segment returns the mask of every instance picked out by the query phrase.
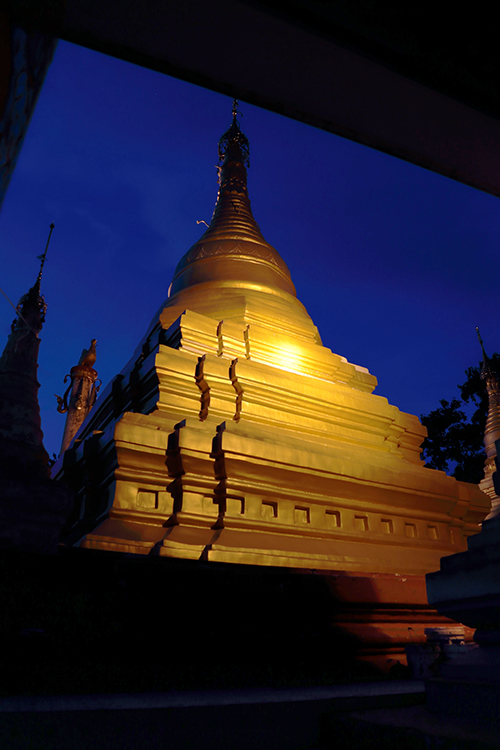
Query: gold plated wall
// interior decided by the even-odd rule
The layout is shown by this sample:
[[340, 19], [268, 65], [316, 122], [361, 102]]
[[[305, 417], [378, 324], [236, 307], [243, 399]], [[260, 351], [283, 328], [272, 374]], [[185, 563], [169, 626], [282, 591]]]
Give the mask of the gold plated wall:
[[[316, 359], [311, 352], [306, 368], [319, 367], [323, 378], [297, 371], [310, 347], [298, 349], [293, 371], [252, 359], [247, 350], [265, 351], [264, 337], [257, 336], [254, 348], [251, 325], [245, 328], [187, 311], [165, 332], [157, 327], [156, 334], [176, 342], [177, 349], [162, 343], [128, 369], [130, 373], [112, 385], [86, 427], [90, 438], [78, 441], [65, 457], [64, 474], [83, 477], [90, 464], [97, 482], [79, 488], [81, 516], [97, 526], [83, 537], [83, 546], [147, 554], [254, 564], [386, 573], [422, 574], [434, 568], [440, 557], [465, 548], [465, 537], [475, 531], [487, 508], [485, 496], [474, 486], [458, 482], [442, 473], [424, 469], [418, 451], [425, 432], [416, 417], [404, 414], [381, 397], [370, 394], [374, 378], [318, 344], [310, 346], [319, 351]], [[113, 415], [119, 400], [128, 406], [116, 420]], [[143, 414], [129, 410], [134, 401], [151, 413]]]

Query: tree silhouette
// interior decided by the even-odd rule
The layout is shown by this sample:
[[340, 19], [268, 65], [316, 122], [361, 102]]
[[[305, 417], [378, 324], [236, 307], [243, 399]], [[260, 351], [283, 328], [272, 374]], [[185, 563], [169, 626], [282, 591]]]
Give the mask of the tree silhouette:
[[[461, 398], [453, 397], [450, 402], [444, 399], [440, 400], [440, 407], [421, 417], [421, 421], [428, 431], [428, 436], [422, 444], [422, 457], [426, 462], [426, 467], [444, 471], [459, 480], [477, 483], [483, 478], [485, 456], [483, 439], [488, 407], [488, 398], [485, 384], [481, 377], [481, 364], [477, 367], [470, 367], [465, 371], [466, 381], [458, 386]], [[489, 359], [490, 366], [500, 379], [500, 354], [494, 353]], [[472, 404], [476, 407], [470, 418], [464, 410], [464, 406]]]

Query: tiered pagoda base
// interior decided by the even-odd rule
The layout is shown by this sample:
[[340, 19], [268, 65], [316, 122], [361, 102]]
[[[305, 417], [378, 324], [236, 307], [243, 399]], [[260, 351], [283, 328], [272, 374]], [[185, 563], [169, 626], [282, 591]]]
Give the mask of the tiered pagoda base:
[[[359, 656], [385, 668], [405, 660], [404, 645], [425, 641], [424, 628], [442, 626], [448, 622], [427, 606], [424, 576], [443, 556], [465, 548], [465, 540], [486, 512], [486, 499], [475, 486], [457, 482], [443, 473], [424, 470], [418, 459], [418, 436], [411, 431], [419, 423], [370, 393], [297, 373], [290, 375], [264, 363], [193, 353], [192, 313], [182, 315], [166, 332], [159, 328], [148, 337], [149, 354], [135, 362], [108, 388], [100, 405], [91, 416], [82, 437], [76, 440], [56, 469], [75, 491], [77, 500], [66, 536], [66, 544], [78, 544], [87, 549], [153, 557], [190, 560], [196, 565], [223, 563], [237, 571], [253, 566], [295, 569], [309, 586], [313, 575], [336, 604], [328, 626], [343, 632]], [[356, 377], [355, 367], [338, 359], [340, 375]], [[153, 336], [176, 341], [178, 350], [164, 343], [151, 348]], [[156, 407], [150, 414], [126, 411], [133, 404], [148, 412], [155, 403]], [[281, 421], [271, 419], [279, 411]], [[125, 410], [114, 420], [117, 409]]]

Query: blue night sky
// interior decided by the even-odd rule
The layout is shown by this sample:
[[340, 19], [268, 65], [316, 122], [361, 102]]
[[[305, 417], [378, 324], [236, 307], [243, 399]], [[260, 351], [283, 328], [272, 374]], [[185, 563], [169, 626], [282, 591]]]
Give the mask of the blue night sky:
[[[39, 357], [40, 403], [46, 450], [58, 453], [65, 418], [57, 414], [54, 393], [64, 393], [63, 379], [93, 337], [98, 339], [97, 369], [104, 385], [125, 365], [166, 294], [176, 263], [205, 230], [196, 220], [210, 221], [217, 194], [217, 140], [231, 122], [231, 98], [62, 42], [50, 67], [2, 210], [1, 223], [3, 270], [0, 285], [14, 303], [34, 283], [51, 221], [55, 223], [42, 285], [48, 306]], [[466, 368], [481, 358], [474, 327], [479, 324], [488, 353], [499, 349], [497, 300], [500, 275], [500, 202], [495, 198], [379, 152], [240, 102], [242, 129], [250, 140], [249, 190], [254, 215], [266, 239], [279, 251], [289, 267], [299, 296], [319, 329], [325, 345], [378, 376], [377, 392], [402, 410], [419, 415], [437, 407], [440, 398], [452, 398]], [[6, 341], [14, 311], [0, 296], [0, 332]]]

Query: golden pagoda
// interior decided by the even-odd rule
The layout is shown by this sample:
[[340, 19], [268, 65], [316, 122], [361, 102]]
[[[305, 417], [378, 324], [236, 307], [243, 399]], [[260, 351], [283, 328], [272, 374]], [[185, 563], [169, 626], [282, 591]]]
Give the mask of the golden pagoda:
[[377, 378], [324, 346], [317, 329], [298, 298], [285, 261], [263, 237], [252, 214], [247, 189], [248, 141], [240, 129], [235, 105], [231, 125], [219, 142], [219, 192], [210, 227], [179, 261], [166, 299], [127, 365], [108, 386], [58, 465], [58, 478], [69, 483], [77, 495], [65, 542], [93, 549], [220, 563], [284, 567], [321, 573], [339, 601], [346, 603], [338, 621], [376, 653], [401, 652], [411, 626], [414, 638], [423, 639], [423, 628], [442, 619], [426, 603], [424, 574], [439, 567], [440, 557], [465, 549], [467, 536], [476, 532], [488, 509], [488, 499], [476, 486], [460, 482], [442, 472], [425, 469], [419, 453], [426, 432], [416, 416], [406, 414], [373, 392]]

